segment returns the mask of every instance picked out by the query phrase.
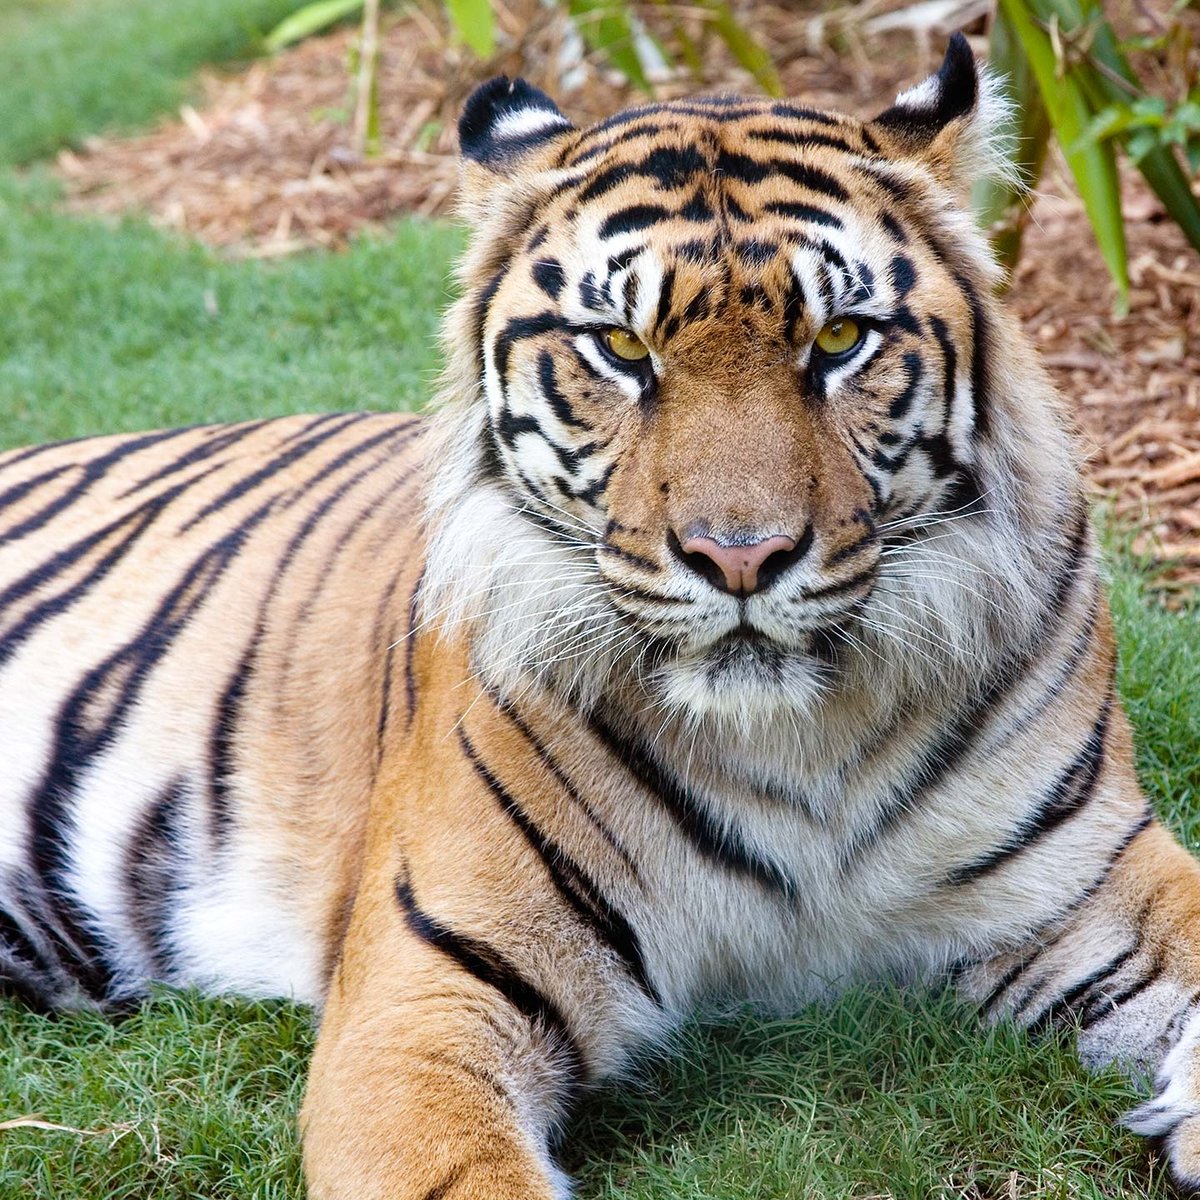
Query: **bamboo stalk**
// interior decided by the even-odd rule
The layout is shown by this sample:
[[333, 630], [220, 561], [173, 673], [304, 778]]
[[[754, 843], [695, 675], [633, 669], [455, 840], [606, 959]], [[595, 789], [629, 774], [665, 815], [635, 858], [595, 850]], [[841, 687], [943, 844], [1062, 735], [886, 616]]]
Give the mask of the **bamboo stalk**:
[[365, 157], [369, 150], [378, 149], [371, 144], [377, 140], [377, 88], [379, 0], [365, 0], [362, 19], [356, 99], [352, 131], [352, 148], [359, 157]]

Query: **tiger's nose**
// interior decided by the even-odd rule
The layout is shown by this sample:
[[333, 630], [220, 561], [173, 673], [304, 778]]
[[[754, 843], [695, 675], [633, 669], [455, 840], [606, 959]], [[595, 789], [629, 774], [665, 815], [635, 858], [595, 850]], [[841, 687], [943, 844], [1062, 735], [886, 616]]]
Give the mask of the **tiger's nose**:
[[709, 536], [694, 536], [679, 545], [679, 556], [686, 565], [716, 587], [736, 595], [745, 596], [762, 589], [803, 555], [811, 541], [811, 534], [806, 535], [799, 547], [794, 538], [779, 534], [753, 543], [726, 545]]

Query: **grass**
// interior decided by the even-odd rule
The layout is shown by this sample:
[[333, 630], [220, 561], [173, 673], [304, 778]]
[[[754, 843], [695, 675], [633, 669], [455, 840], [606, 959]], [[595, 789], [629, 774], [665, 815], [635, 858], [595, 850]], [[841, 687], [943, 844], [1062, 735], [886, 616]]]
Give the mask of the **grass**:
[[[649, 1064], [633, 1087], [606, 1090], [588, 1102], [563, 1143], [562, 1159], [579, 1177], [583, 1200], [811, 1200], [1166, 1197], [1161, 1171], [1142, 1142], [1114, 1125], [1138, 1089], [1115, 1074], [1085, 1076], [1065, 1035], [1034, 1043], [1008, 1027], [985, 1031], [948, 998], [883, 991], [857, 991], [834, 1006], [778, 1021], [745, 1014], [721, 1027], [691, 1027], [672, 1058]], [[275, 264], [232, 263], [133, 223], [111, 228], [57, 216], [48, 184], [0, 173], [0, 441], [8, 445], [110, 430], [329, 408], [414, 406], [426, 398], [437, 357], [431, 340], [458, 236], [443, 226], [411, 221], [336, 256], [309, 256]], [[0, 1002], [0, 1200], [280, 1200], [301, 1195], [294, 1122], [313, 1034], [309, 1014], [290, 1005], [214, 1000], [166, 991], [118, 1022], [78, 1013], [49, 1019]], [[205, 0], [180, 7], [141, 0], [91, 0], [85, 25], [82, 0], [10, 0], [0, 12], [0, 161], [40, 154], [103, 123], [138, 121], [177, 99], [188, 63], [249, 44], [230, 13], [263, 14], [289, 6], [254, 0]], [[1154, 606], [1129, 558], [1118, 556], [1112, 592], [1122, 651], [1121, 687], [1137, 731], [1140, 774], [1159, 809], [1195, 850], [1200, 832], [1200, 615], [1171, 615]], [[36, 1114], [59, 1129], [2, 1123]], [[133, 92], [95, 99], [124, 79]]]
[[279, 20], [297, 7], [300, 0], [0, 0], [0, 163], [19, 164], [50, 155], [63, 146], [79, 143], [87, 134], [143, 124], [161, 112], [172, 109], [191, 94], [193, 73], [202, 64], [246, 57]]
[[301, 257], [284, 263], [223, 260], [194, 245], [167, 239], [139, 223], [111, 227], [65, 219], [52, 210], [53, 189], [37, 181], [15, 182], [0, 175], [0, 415], [0, 435], [9, 446], [89, 433], [233, 419], [250, 412], [265, 415], [352, 408], [412, 408], [428, 398], [437, 364], [436, 319], [448, 296], [447, 264], [460, 240], [455, 229], [425, 221], [401, 222], [388, 235], [360, 239], [343, 255]]

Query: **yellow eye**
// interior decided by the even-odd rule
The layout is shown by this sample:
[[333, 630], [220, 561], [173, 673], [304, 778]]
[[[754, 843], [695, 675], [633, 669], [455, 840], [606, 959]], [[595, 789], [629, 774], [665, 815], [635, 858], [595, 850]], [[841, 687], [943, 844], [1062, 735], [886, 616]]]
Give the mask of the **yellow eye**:
[[644, 360], [649, 354], [649, 349], [641, 340], [634, 335], [622, 329], [614, 327], [607, 330], [603, 333], [603, 340], [608, 349], [619, 358], [626, 361], [634, 362]]
[[857, 346], [862, 339], [864, 332], [858, 322], [849, 317], [841, 317], [827, 323], [818, 333], [815, 340], [816, 347], [826, 355], [842, 355]]

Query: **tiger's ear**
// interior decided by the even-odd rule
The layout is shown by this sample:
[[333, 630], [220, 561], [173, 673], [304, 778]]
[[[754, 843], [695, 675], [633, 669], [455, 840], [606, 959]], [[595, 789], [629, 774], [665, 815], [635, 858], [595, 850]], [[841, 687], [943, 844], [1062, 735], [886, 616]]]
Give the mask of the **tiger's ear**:
[[946, 185], [969, 183], [981, 172], [989, 174], [1003, 173], [1007, 155], [1003, 131], [1011, 111], [995, 79], [979, 69], [966, 38], [959, 32], [952, 34], [939, 72], [897, 96], [895, 103], [867, 124], [867, 128], [892, 157], [919, 161]]
[[554, 157], [564, 138], [574, 133], [575, 128], [548, 96], [522, 79], [500, 76], [480, 85], [467, 99], [458, 124], [459, 141], [463, 162], [463, 195], [468, 207], [481, 203], [500, 186], [510, 189], [532, 180], [536, 175], [552, 166]]

